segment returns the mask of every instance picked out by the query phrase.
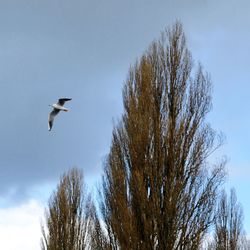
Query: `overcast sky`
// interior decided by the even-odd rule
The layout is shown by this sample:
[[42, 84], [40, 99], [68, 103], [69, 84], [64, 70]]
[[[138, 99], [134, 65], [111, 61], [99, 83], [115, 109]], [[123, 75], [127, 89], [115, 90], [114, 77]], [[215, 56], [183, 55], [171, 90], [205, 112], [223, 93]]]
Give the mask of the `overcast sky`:
[[[228, 170], [227, 187], [235, 187], [239, 200], [243, 206], [245, 214], [245, 229], [250, 235], [250, 204], [248, 194], [250, 186], [250, 117], [249, 113], [250, 101], [250, 30], [249, 1], [223, 0], [219, 1], [211, 0], [93, 0], [9, 0], [0, 2], [0, 105], [1, 111], [0, 134], [0, 245], [3, 246], [13, 234], [19, 235], [20, 240], [12, 243], [4, 250], [39, 249], [39, 224], [46, 201], [57, 183], [61, 174], [70, 167], [76, 166], [84, 170], [86, 181], [90, 187], [100, 180], [102, 163], [109, 150], [113, 121], [118, 120], [123, 110], [122, 103], [121, 90], [130, 65], [146, 50], [151, 41], [159, 37], [161, 31], [178, 20], [182, 21], [187, 38], [188, 45], [196, 61], [200, 61], [211, 76], [214, 85], [213, 92], [213, 109], [208, 118], [213, 128], [224, 133], [227, 139], [225, 144], [216, 154], [215, 160], [226, 154], [228, 160]], [[73, 101], [66, 103], [71, 112], [59, 114], [50, 133], [47, 129], [47, 117], [50, 110], [49, 104], [53, 103], [60, 97], [71, 97]], [[27, 231], [34, 234], [32, 243]]]

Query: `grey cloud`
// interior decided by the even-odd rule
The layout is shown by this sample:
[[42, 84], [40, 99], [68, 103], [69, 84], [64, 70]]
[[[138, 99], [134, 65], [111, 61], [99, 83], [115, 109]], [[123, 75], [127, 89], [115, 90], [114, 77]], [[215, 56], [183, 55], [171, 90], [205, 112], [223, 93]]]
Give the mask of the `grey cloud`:
[[[230, 29], [230, 25], [225, 23], [230, 19], [234, 8], [226, 7], [230, 14], [223, 14], [223, 18], [219, 16], [227, 2], [220, 4], [216, 1], [141, 1], [128, 0], [124, 1], [105, 1], [55, 0], [33, 1], [29, 0], [19, 1], [0, 1], [0, 102], [1, 112], [0, 135], [0, 196], [10, 195], [8, 191], [14, 186], [17, 190], [13, 196], [13, 200], [23, 199], [25, 195], [31, 194], [27, 190], [32, 186], [41, 184], [49, 181], [54, 182], [61, 175], [63, 171], [72, 166], [78, 166], [84, 169], [86, 175], [94, 179], [99, 177], [103, 158], [108, 151], [111, 138], [112, 118], [118, 118], [122, 111], [121, 89], [129, 68], [147, 47], [152, 40], [158, 37], [161, 31], [168, 25], [179, 19], [183, 22], [191, 47], [198, 50], [201, 42], [206, 49], [206, 40], [210, 41], [205, 34], [213, 34], [213, 30]], [[50, 109], [48, 105], [63, 96], [74, 98], [67, 105], [71, 111], [57, 117], [52, 133], [47, 132], [47, 116]], [[197, 44], [196, 33], [201, 37]], [[240, 14], [236, 12], [237, 19]]]

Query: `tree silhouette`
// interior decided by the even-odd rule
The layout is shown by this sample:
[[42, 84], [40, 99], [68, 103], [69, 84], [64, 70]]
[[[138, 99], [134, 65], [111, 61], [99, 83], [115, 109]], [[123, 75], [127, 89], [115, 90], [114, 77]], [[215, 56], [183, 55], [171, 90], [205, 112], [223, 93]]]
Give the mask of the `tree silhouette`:
[[212, 168], [208, 166], [207, 158], [222, 143], [215, 132], [204, 119], [211, 108], [211, 81], [200, 65], [194, 70], [191, 54], [186, 45], [186, 41], [181, 24], [177, 23], [163, 33], [160, 39], [152, 43], [150, 47], [130, 70], [129, 74], [124, 86], [123, 93], [124, 112], [121, 121], [114, 127], [110, 151], [105, 164], [102, 186], [103, 188], [101, 206], [102, 217], [105, 228], [103, 235], [107, 237], [106, 246], [101, 248], [112, 249], [198, 249], [207, 230], [213, 222], [218, 190], [224, 177], [224, 165], [223, 161]]
[[42, 232], [43, 236], [42, 243], [42, 249], [53, 250], [81, 250], [85, 249], [89, 246], [90, 218], [89, 214], [91, 203], [83, 189], [83, 176], [81, 171], [75, 168], [73, 168], [67, 173], [63, 175], [57, 188], [56, 192], [53, 193], [48, 204], [48, 208], [46, 211], [46, 227], [42, 226]]
[[228, 250], [249, 249], [249, 246], [245, 237], [243, 227], [243, 211], [241, 205], [237, 201], [236, 193], [234, 189], [231, 189], [229, 200], [225, 191], [223, 191], [219, 202], [216, 215], [217, 214], [215, 222], [215, 240], [213, 249], [222, 250], [226, 249]]

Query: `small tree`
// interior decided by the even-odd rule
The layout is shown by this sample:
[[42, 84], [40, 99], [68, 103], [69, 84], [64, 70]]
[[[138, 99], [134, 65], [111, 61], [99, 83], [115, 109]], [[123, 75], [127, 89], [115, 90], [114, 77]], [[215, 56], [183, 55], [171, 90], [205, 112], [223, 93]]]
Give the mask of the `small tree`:
[[94, 250], [98, 250], [102, 249], [104, 250], [109, 249], [111, 250], [109, 243], [107, 240], [106, 234], [105, 234], [103, 226], [101, 221], [97, 214], [97, 212], [95, 206], [92, 206], [91, 209], [91, 228], [90, 232], [91, 238], [91, 249]]
[[90, 223], [89, 212], [90, 201], [84, 191], [83, 186], [83, 176], [81, 171], [75, 168], [73, 168], [67, 173], [63, 175], [58, 186], [56, 191], [52, 195], [48, 203], [48, 208], [45, 213], [46, 226], [42, 226], [42, 249], [53, 250], [80, 250], [87, 249], [89, 243], [88, 232]]
[[243, 229], [243, 213], [241, 205], [237, 201], [235, 190], [231, 189], [229, 200], [225, 191], [223, 191], [218, 205], [217, 214], [215, 222], [215, 238], [214, 249], [221, 250], [231, 250], [246, 249], [247, 241], [246, 241]]
[[213, 222], [218, 189], [223, 179], [223, 162], [212, 169], [207, 167], [207, 158], [217, 147], [220, 143], [216, 144], [216, 134], [205, 121], [206, 114], [211, 110], [211, 81], [200, 65], [193, 71], [193, 62], [189, 51], [186, 46], [186, 42], [181, 23], [176, 23], [172, 28], [163, 33], [161, 39], [152, 43], [149, 49], [131, 69], [123, 91], [124, 112], [121, 122], [114, 128], [111, 148], [105, 166], [105, 173], [103, 179], [103, 191], [101, 210], [107, 234], [107, 239], [110, 249], [198, 249], [207, 230]]

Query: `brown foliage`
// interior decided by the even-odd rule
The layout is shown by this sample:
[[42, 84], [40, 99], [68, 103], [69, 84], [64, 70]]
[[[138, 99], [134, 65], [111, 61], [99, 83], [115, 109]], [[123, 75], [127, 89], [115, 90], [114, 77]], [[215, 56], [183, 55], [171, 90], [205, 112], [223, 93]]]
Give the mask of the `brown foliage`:
[[101, 210], [105, 226], [108, 245], [104, 248], [115, 249], [198, 249], [205, 233], [213, 221], [213, 216], [217, 195], [217, 190], [221, 183], [224, 174], [223, 167], [224, 163], [219, 164], [212, 169], [207, 167], [207, 157], [219, 146], [220, 142], [216, 142], [216, 134], [204, 120], [211, 107], [211, 84], [209, 78], [200, 65], [194, 73], [191, 55], [186, 46], [186, 40], [180, 23], [176, 23], [172, 28], [165, 31], [160, 40], [153, 42], [149, 49], [131, 69], [123, 91], [124, 112], [121, 122], [114, 128], [110, 152], [106, 162], [103, 180], [103, 188]]
[[67, 173], [63, 175], [57, 188], [56, 192], [54, 192], [49, 201], [45, 216], [46, 222], [46, 226], [42, 228], [43, 239], [42, 240], [42, 249], [53, 250], [77, 250], [86, 249], [88, 245], [89, 215], [89, 211], [90, 201], [86, 199], [83, 188], [83, 177], [81, 171], [74, 168]]

